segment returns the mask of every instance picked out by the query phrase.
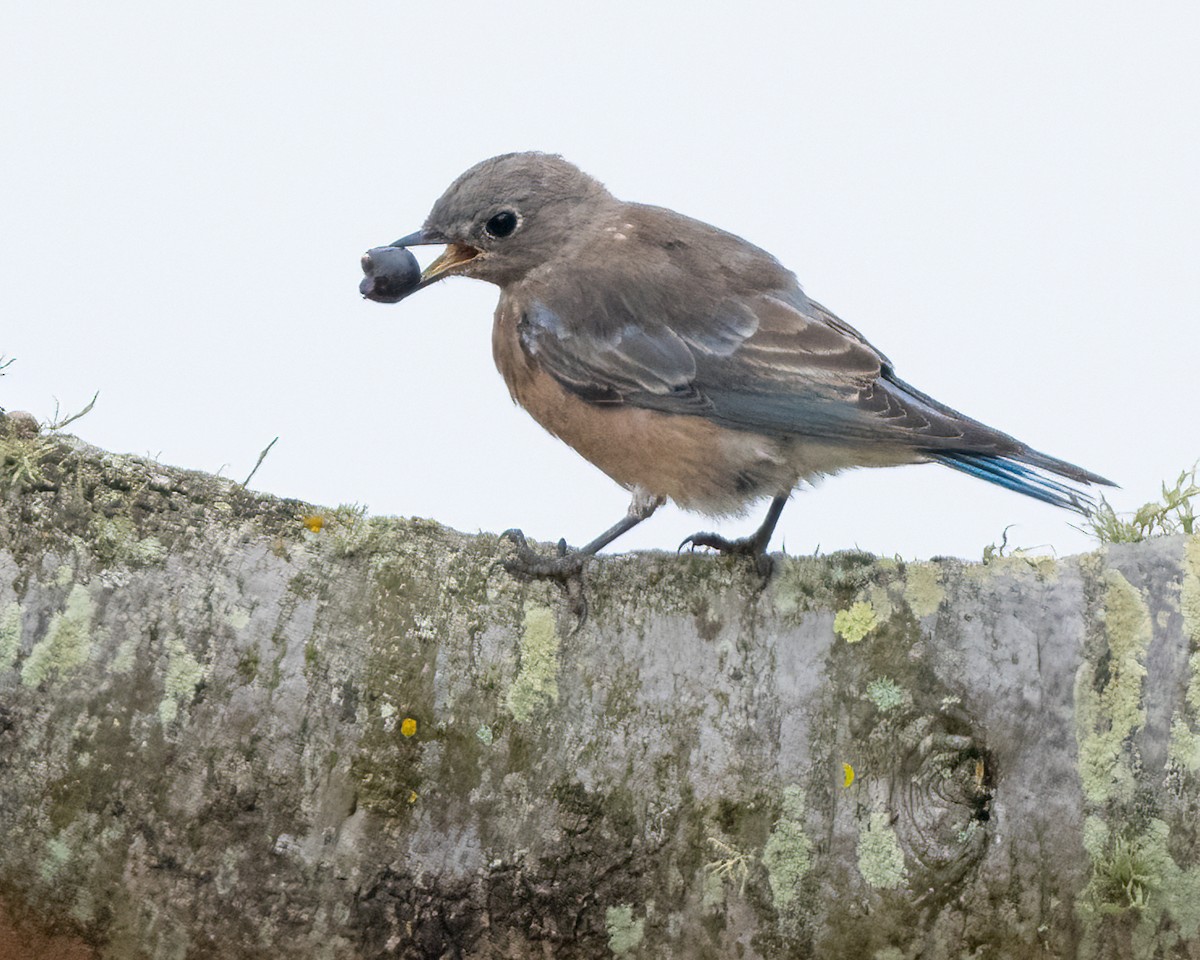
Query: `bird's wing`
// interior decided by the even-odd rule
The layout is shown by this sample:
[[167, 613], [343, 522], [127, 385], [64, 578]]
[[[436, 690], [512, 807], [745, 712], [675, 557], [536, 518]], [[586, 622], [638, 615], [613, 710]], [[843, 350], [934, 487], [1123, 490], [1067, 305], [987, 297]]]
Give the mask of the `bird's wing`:
[[717, 300], [682, 288], [674, 302], [654, 293], [639, 296], [628, 284], [590, 283], [584, 295], [544, 296], [529, 303], [518, 326], [523, 348], [567, 389], [590, 402], [633, 405], [672, 413], [701, 415], [729, 427], [776, 435], [803, 436], [836, 441], [870, 440], [914, 447], [942, 447], [989, 442], [1003, 448], [1016, 442], [942, 405], [893, 377], [889, 361], [854, 329], [795, 288]]

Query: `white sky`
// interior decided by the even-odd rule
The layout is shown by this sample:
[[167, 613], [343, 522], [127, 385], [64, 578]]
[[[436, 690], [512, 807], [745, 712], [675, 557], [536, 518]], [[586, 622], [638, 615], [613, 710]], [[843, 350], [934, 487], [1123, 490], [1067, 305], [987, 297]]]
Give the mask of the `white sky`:
[[[776, 253], [808, 290], [891, 356], [901, 377], [964, 412], [1122, 483], [1111, 501], [1131, 510], [1200, 455], [1194, 399], [1200, 340], [1200, 7], [1189, 3], [599, 3], [82, 3], [8, 4], [0, 37], [0, 351], [17, 359], [0, 382], [0, 406], [40, 415], [78, 409], [99, 389], [96, 410], [71, 428], [96, 445], [243, 479], [270, 438], [281, 437], [251, 485], [323, 504], [366, 503], [373, 513], [428, 516], [468, 532], [521, 526], [535, 538], [582, 543], [624, 514], [627, 494], [512, 405], [489, 355], [495, 287], [464, 280], [441, 283], [394, 307], [359, 299], [360, 253], [416, 229], [446, 184], [475, 161], [513, 149], [559, 151], [627, 199], [663, 204], [731, 230]], [[1011, 523], [1010, 541], [1070, 553], [1089, 547], [1068, 514], [932, 465], [843, 475], [794, 497], [772, 545], [799, 554], [857, 546], [891, 556], [978, 555]], [[709, 521], [668, 507], [613, 546], [670, 548]], [[757, 526], [758, 514], [719, 528], [736, 536]]]

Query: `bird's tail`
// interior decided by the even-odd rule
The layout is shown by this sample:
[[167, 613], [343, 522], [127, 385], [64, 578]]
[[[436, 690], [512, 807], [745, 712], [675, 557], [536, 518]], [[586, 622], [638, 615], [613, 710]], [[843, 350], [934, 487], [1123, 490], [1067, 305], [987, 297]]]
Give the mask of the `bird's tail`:
[[927, 455], [932, 460], [975, 477], [1050, 504], [1072, 510], [1084, 516], [1090, 515], [1096, 506], [1094, 498], [1079, 487], [1055, 478], [1060, 477], [1078, 484], [1093, 484], [1115, 486], [1114, 482], [1075, 465], [1028, 448], [1007, 455], [963, 450], [928, 451]]

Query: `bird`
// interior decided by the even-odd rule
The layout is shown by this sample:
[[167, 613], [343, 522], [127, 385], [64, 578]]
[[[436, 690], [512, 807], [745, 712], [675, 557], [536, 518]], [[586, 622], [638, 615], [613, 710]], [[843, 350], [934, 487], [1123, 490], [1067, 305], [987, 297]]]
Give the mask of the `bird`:
[[[753, 504], [770, 500], [764, 520], [753, 534], [733, 541], [711, 532], [695, 533], [679, 546], [753, 557], [769, 571], [768, 545], [784, 507], [796, 488], [851, 468], [937, 463], [1038, 500], [1086, 515], [1095, 505], [1086, 488], [1113, 483], [1089, 470], [1045, 454], [936, 400], [896, 376], [892, 362], [853, 327], [805, 293], [795, 275], [770, 253], [727, 231], [662, 207], [619, 200], [600, 182], [557, 154], [520, 152], [491, 157], [464, 171], [436, 201], [420, 229], [363, 257], [363, 295], [391, 303], [444, 278], [462, 276], [491, 282], [500, 289], [492, 330], [492, 356], [512, 398], [538, 422], [632, 494], [627, 514], [588, 543], [569, 553], [563, 540], [553, 558], [532, 552], [520, 530], [505, 531], [519, 548], [512, 569], [543, 578], [565, 575], [669, 502], [715, 518], [743, 515]], [[398, 277], [402, 291], [372, 296], [371, 284], [385, 285], [389, 250], [444, 243], [445, 249], [422, 273]]]

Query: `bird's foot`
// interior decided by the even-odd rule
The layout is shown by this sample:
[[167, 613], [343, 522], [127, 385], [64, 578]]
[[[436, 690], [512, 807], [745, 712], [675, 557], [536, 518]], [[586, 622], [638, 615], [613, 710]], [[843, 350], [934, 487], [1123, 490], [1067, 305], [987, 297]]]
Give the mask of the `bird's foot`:
[[677, 552], [681, 552], [686, 548], [692, 552], [699, 548], [705, 548], [715, 550], [724, 555], [747, 557], [752, 561], [757, 572], [765, 579], [769, 578], [773, 567], [773, 561], [766, 551], [766, 545], [758, 535], [731, 540], [711, 532], [698, 532], [686, 538], [679, 546]]
[[537, 552], [531, 547], [522, 531], [518, 529], [510, 529], [501, 534], [501, 538], [509, 541], [515, 545], [515, 555], [504, 559], [503, 565], [508, 572], [527, 579], [549, 579], [562, 581], [579, 576], [590, 555], [568, 550], [565, 540], [560, 540], [556, 547], [556, 555], [548, 557]]
[[583, 571], [592, 554], [568, 550], [565, 540], [560, 540], [556, 546], [556, 555], [548, 557], [535, 551], [528, 543], [523, 531], [513, 528], [501, 533], [501, 539], [510, 541], [515, 546], [515, 554], [502, 560], [502, 564], [507, 572], [519, 578], [529, 580], [552, 580], [560, 584], [566, 592], [572, 610], [581, 626], [587, 615], [587, 606], [583, 588]]

